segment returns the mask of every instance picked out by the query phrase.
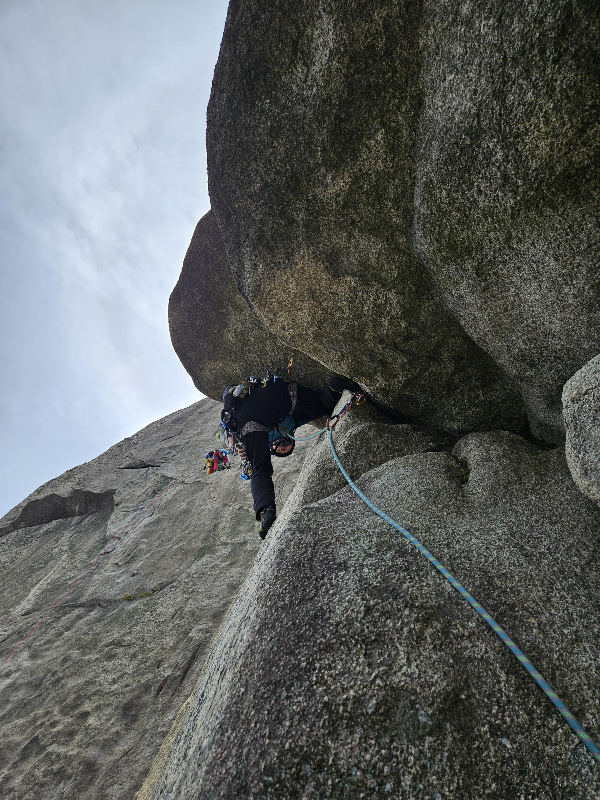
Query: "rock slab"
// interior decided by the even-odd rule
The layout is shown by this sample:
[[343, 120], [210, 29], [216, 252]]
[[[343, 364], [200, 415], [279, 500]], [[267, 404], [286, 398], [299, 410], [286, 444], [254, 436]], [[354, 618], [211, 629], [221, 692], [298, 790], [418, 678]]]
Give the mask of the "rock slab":
[[563, 413], [566, 429], [566, 457], [573, 479], [581, 491], [600, 506], [600, 356], [597, 356], [576, 373], [565, 385], [563, 393]]
[[[41, 487], [0, 521], [0, 663], [113, 539], [121, 536], [24, 645], [0, 669], [0, 796], [5, 800], [62, 800], [66, 797], [100, 800], [130, 799], [139, 788], [177, 712], [197, 682], [211, 642], [260, 547], [247, 483], [239, 480], [237, 468], [208, 477], [202, 470], [206, 451], [215, 449], [220, 406], [209, 399], [160, 420], [96, 458]], [[276, 465], [276, 490], [281, 504], [292, 489], [303, 458], [293, 458]]]
[[[173, 738], [160, 776], [141, 790], [140, 799], [241, 798], [416, 798], [564, 800], [597, 798], [600, 792], [599, 766], [508, 649], [440, 575], [395, 530], [374, 515], [349, 488], [300, 509], [279, 524], [269, 545], [261, 554], [229, 614], [211, 658]], [[562, 450], [542, 450], [508, 433], [473, 434], [460, 440], [452, 451], [414, 452], [415, 434], [407, 430], [413, 450], [362, 475], [357, 484], [375, 502], [417, 536], [442, 561], [516, 641], [596, 740], [600, 738], [599, 670], [596, 655], [600, 646], [600, 510], [573, 486]]]

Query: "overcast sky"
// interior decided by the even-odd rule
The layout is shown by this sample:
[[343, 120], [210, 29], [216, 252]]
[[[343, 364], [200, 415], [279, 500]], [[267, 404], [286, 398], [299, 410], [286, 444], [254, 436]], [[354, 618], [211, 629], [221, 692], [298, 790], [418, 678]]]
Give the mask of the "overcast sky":
[[167, 324], [167, 303], [197, 220], [208, 210], [205, 143], [206, 108], [227, 10], [225, 0], [0, 0], [0, 281], [0, 517], [44, 482], [95, 456], [152, 421], [201, 398], [171, 348]]

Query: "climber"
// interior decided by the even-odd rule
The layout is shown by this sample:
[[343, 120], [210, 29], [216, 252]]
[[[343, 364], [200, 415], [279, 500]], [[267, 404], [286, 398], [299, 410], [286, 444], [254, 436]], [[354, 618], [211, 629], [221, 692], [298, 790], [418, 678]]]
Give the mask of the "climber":
[[277, 378], [259, 382], [228, 386], [223, 393], [224, 410], [222, 416], [234, 424], [242, 444], [238, 448], [238, 453], [252, 464], [250, 483], [256, 520], [260, 521], [259, 534], [263, 540], [276, 518], [275, 491], [272, 478], [273, 472], [271, 456], [288, 457], [293, 451], [295, 442], [286, 435], [293, 433], [297, 427], [324, 416], [330, 415], [345, 389], [358, 393], [362, 390], [357, 383], [342, 377], [330, 377], [320, 392], [304, 387], [297, 383]]

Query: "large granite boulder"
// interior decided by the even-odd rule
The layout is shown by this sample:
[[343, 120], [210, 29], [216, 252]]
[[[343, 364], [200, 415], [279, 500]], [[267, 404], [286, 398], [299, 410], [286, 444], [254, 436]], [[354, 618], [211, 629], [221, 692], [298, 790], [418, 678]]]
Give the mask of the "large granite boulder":
[[566, 429], [566, 457], [573, 478], [581, 491], [600, 505], [600, 355], [593, 359], [566, 382], [563, 393], [563, 412]]
[[596, 267], [600, 256], [599, 125], [600, 15], [596, 4], [558, 0], [534, 5], [515, 2], [377, 2], [369, 4], [234, 0], [231, 4], [208, 112], [207, 140], [210, 195], [237, 285], [269, 328], [332, 369], [357, 378], [377, 396], [421, 421], [455, 430], [482, 426], [516, 428], [517, 405], [502, 370], [520, 386], [534, 435], [553, 444], [564, 440], [560, 398], [564, 381], [600, 350], [600, 293]]
[[[410, 424], [393, 424], [373, 405], [369, 403], [360, 406], [335, 423], [336, 449], [351, 479], [355, 480], [366, 472], [395, 458], [418, 452], [450, 450], [455, 439], [438, 431], [423, 428]], [[279, 513], [279, 525], [283, 524], [302, 507], [332, 495], [347, 485], [346, 480], [340, 470], [332, 468], [332, 460], [328, 437], [325, 430], [304, 458], [301, 480], [297, 481], [284, 506]], [[351, 397], [350, 392], [344, 392], [339, 405], [344, 405]]]
[[[168, 738], [137, 800], [329, 798], [404, 798], [596, 800], [600, 792], [600, 767], [513, 655], [440, 574], [401, 535], [379, 518], [347, 487], [330, 496], [281, 516], [227, 617], [201, 679]], [[405, 425], [403, 454], [363, 474], [357, 484], [374, 502], [407, 527], [453, 572], [523, 649], [597, 742], [600, 738], [599, 665], [596, 655], [600, 646], [600, 510], [577, 490], [569, 475], [563, 449], [541, 449], [510, 433], [473, 434], [459, 441], [452, 452], [431, 450], [441, 445]], [[369, 439], [356, 434], [354, 447], [367, 451]], [[308, 461], [294, 492], [310, 478]]]
[[463, 329], [519, 383], [526, 401], [533, 432], [551, 442], [564, 438], [560, 396], [564, 382], [600, 350], [600, 138], [597, 131], [600, 124], [600, 5], [582, 0], [553, 0], [541, 3], [503, 2], [457, 3], [451, 0], [425, 2], [419, 38], [423, 56], [420, 68], [424, 102], [418, 136], [413, 239], [417, 250]]
[[211, 210], [198, 222], [185, 258], [181, 274], [169, 300], [169, 328], [174, 349], [199, 390], [215, 400], [221, 400], [224, 388], [229, 384], [238, 383], [251, 375], [265, 376], [268, 372], [285, 376], [289, 359], [293, 357], [293, 378], [315, 389], [319, 388], [332, 372], [269, 331], [263, 322], [243, 298], [235, 284], [228, 265], [220, 234]]
[[417, 139], [423, 99], [419, 37], [422, 13], [420, 3], [380, 0], [367, 4], [281, 0], [232, 0], [208, 109], [207, 128], [208, 175], [211, 201], [237, 287], [269, 329], [333, 371], [355, 378], [381, 401], [420, 422], [456, 431], [496, 427], [518, 430], [523, 424], [522, 402], [516, 388], [500, 367], [472, 341], [445, 307], [430, 277], [411, 245]]
[[[159, 420], [94, 460], [68, 472], [39, 489], [0, 521], [0, 664], [117, 534], [121, 537], [13, 656], [0, 669], [0, 796], [5, 800], [60, 800], [67, 797], [94, 800], [133, 798], [181, 705], [197, 683], [211, 642], [260, 547], [247, 484], [239, 479], [237, 468], [208, 477], [202, 470], [206, 451], [214, 449], [220, 406], [209, 399]], [[275, 483], [280, 505], [292, 489], [303, 458], [278, 462]]]

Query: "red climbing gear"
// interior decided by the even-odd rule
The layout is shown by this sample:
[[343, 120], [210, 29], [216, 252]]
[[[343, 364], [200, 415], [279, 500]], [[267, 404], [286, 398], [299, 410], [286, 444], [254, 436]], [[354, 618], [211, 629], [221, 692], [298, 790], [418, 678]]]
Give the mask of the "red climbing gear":
[[229, 456], [226, 450], [217, 450], [215, 451], [210, 451], [205, 457], [204, 469], [206, 470], [207, 476], [221, 470], [230, 468]]

